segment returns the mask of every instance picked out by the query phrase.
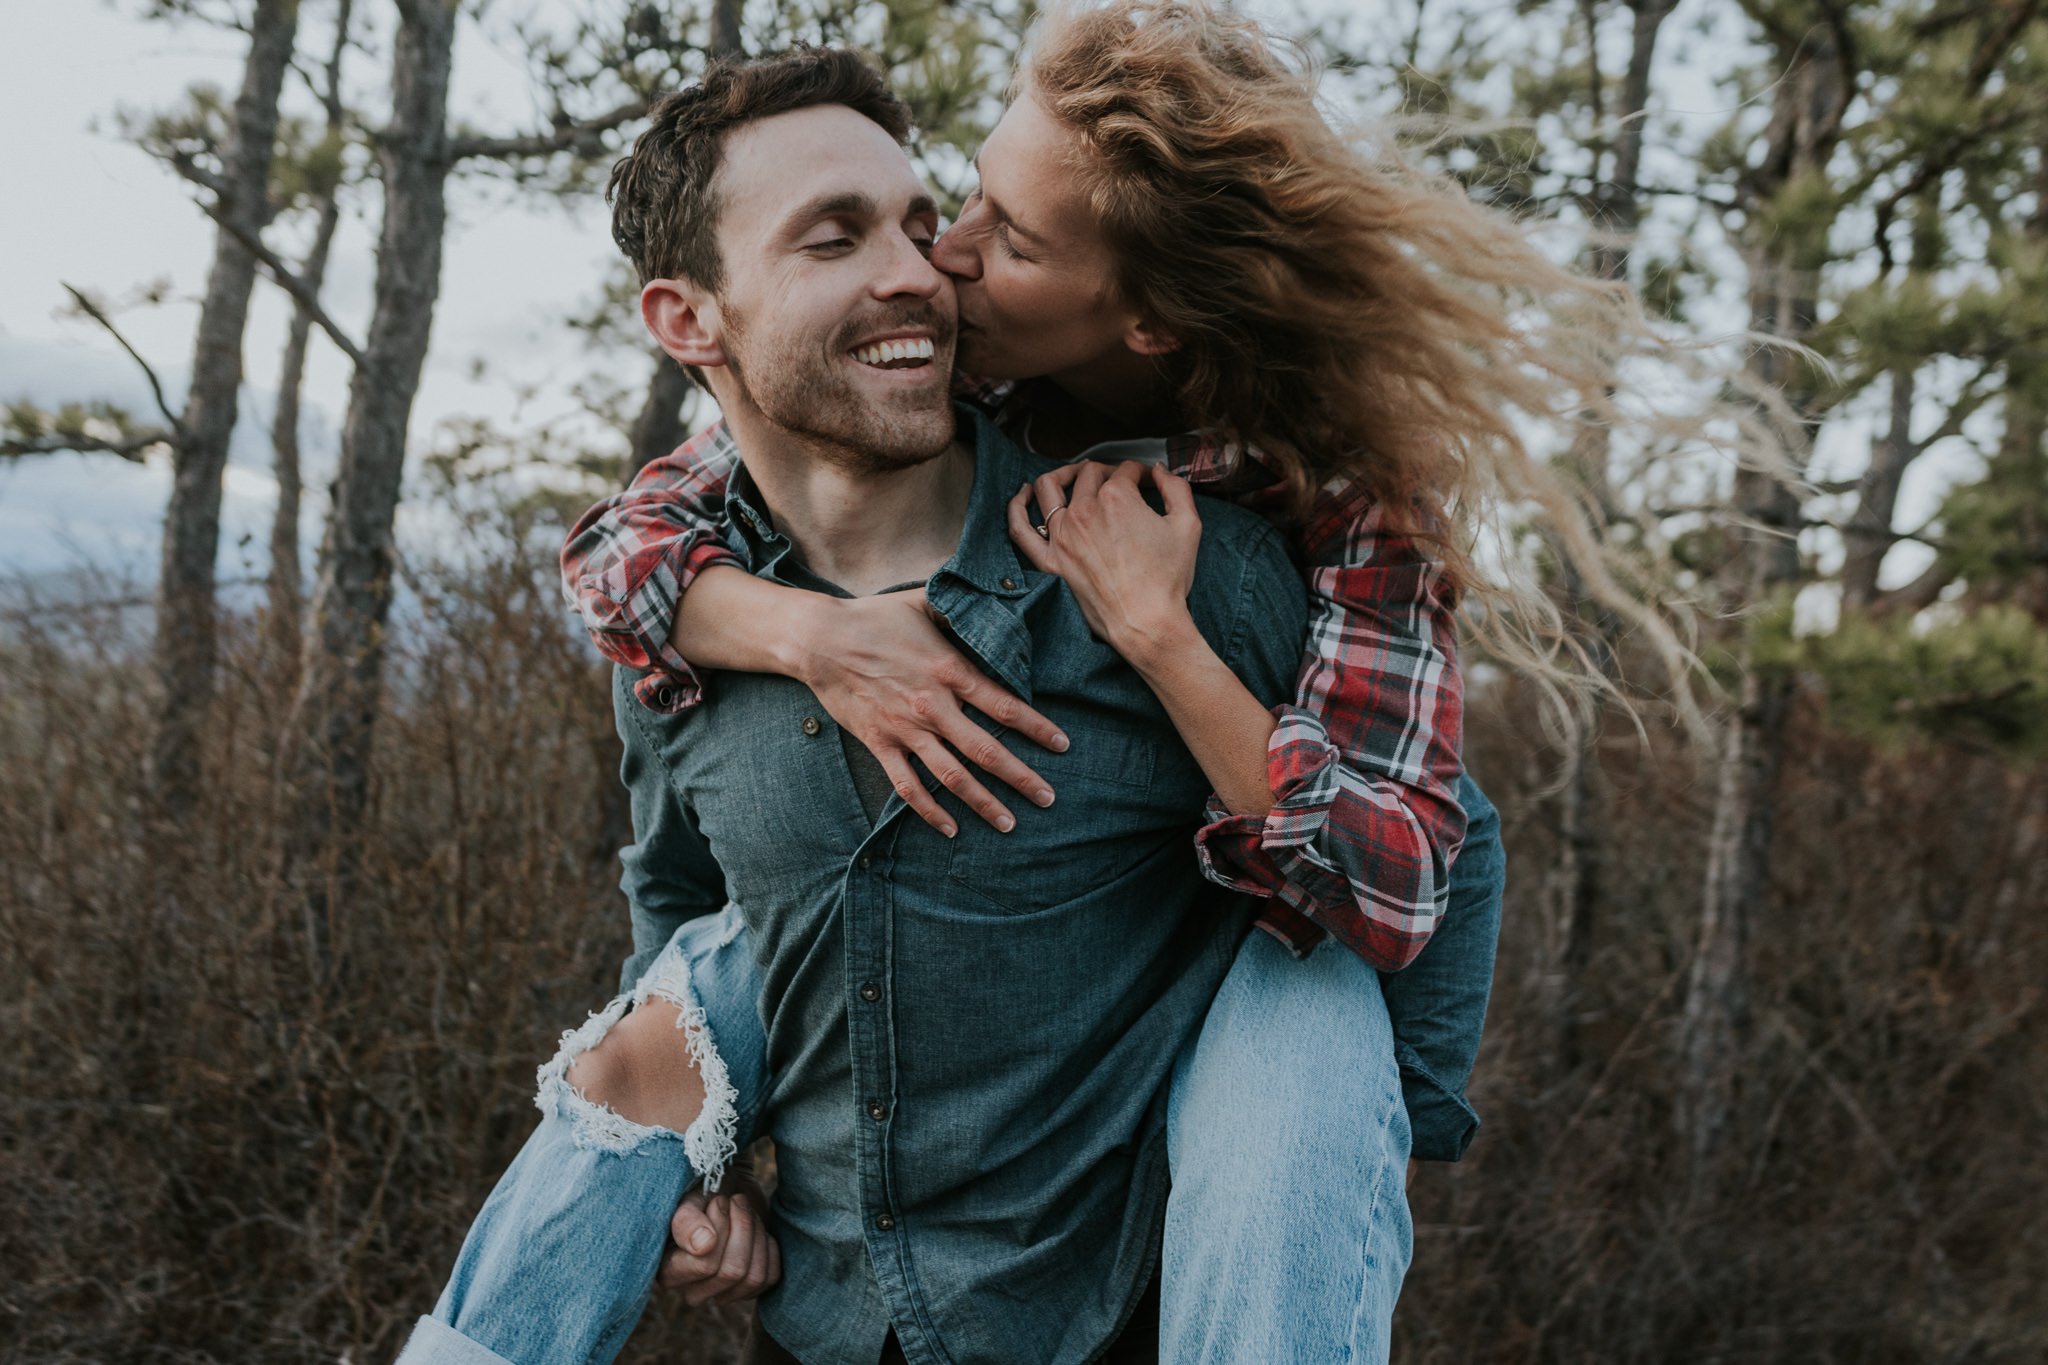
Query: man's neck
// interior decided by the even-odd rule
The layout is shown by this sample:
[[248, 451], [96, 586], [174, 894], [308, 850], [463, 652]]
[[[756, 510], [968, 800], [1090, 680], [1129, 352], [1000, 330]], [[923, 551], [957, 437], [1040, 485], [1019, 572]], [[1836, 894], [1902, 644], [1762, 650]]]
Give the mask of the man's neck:
[[1071, 373], [1049, 375], [1042, 381], [1043, 392], [1033, 394], [1031, 446], [1044, 457], [1068, 461], [1101, 442], [1176, 435], [1189, 428], [1152, 361], [1123, 350], [1114, 363], [1091, 365]]
[[809, 571], [859, 597], [927, 577], [953, 556], [963, 528], [974, 477], [975, 451], [957, 441], [943, 454], [912, 467], [882, 472], [856, 472], [807, 447], [807, 443], [755, 415], [736, 412], [727, 414], [742, 460], [777, 530], [789, 538]]

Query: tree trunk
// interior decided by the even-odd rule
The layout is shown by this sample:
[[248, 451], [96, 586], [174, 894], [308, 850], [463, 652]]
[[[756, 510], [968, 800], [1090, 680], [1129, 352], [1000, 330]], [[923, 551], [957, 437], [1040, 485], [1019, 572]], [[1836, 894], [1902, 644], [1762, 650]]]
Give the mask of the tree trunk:
[[409, 420], [427, 350], [431, 319], [440, 284], [449, 158], [446, 112], [457, 0], [409, 0], [401, 5], [392, 58], [393, 115], [378, 141], [384, 209], [370, 329], [351, 386], [333, 505], [311, 607], [301, 683], [294, 707], [292, 744], [284, 759], [292, 806], [285, 866], [301, 898], [312, 958], [323, 978], [332, 968], [331, 913], [349, 898], [367, 800], [374, 723], [380, 695], [383, 634], [391, 600], [394, 565], [393, 525], [403, 469]]
[[[304, 370], [312, 325], [310, 313], [302, 306], [295, 309], [284, 355], [272, 432], [273, 459], [277, 493], [270, 536], [269, 629], [274, 659], [281, 667], [291, 670], [294, 686], [301, 642], [300, 512], [302, 489], [299, 429]], [[331, 193], [322, 204], [314, 244], [302, 267], [302, 277], [315, 292], [321, 287], [332, 240], [339, 218], [339, 198]]]
[[1877, 599], [1879, 572], [1892, 544], [1891, 528], [1898, 494], [1906, 469], [1919, 452], [1912, 444], [1910, 430], [1917, 389], [1917, 371], [1909, 365], [1891, 371], [1890, 418], [1886, 436], [1872, 444], [1870, 463], [1859, 481], [1857, 505], [1844, 532], [1844, 561], [1842, 571], [1843, 607], [1848, 610], [1865, 610]]
[[[299, 428], [304, 372], [313, 319], [302, 301], [296, 305], [284, 355], [272, 431], [274, 469], [278, 490], [270, 537], [269, 630], [273, 662], [286, 689], [296, 688], [301, 639], [300, 511], [302, 492]], [[298, 274], [314, 297], [320, 292], [340, 214], [338, 174], [336, 183], [325, 185], [318, 198], [319, 210], [313, 243]], [[352, 0], [340, 0], [335, 19], [335, 29], [322, 96], [327, 115], [326, 132], [330, 141], [342, 135], [345, 116], [340, 83], [352, 11]]]
[[[1566, 781], [1558, 797], [1559, 852], [1551, 883], [1554, 935], [1553, 998], [1547, 1002], [1555, 1030], [1555, 1053], [1560, 1067], [1571, 1070], [1580, 1062], [1579, 1009], [1603, 888], [1606, 814], [1597, 785], [1601, 723], [1597, 715], [1580, 730], [1566, 759]], [[1590, 252], [1589, 268], [1601, 279], [1626, 281], [1634, 233], [1640, 221], [1640, 166], [1646, 123], [1644, 117], [1659, 31], [1676, 0], [1643, 0], [1635, 7], [1630, 60], [1623, 78], [1612, 174], [1596, 183], [1591, 210], [1597, 236]], [[1606, 421], [1581, 422], [1569, 459], [1575, 481], [1601, 513], [1599, 524], [1606, 524], [1615, 512], [1608, 468], [1612, 430]], [[1608, 612], [1590, 609], [1567, 559], [1561, 584], [1597, 667], [1611, 672], [1618, 624]], [[1604, 117], [1594, 11], [1585, 12], [1595, 122]]]
[[711, 18], [712, 26], [708, 56], [714, 59], [729, 55], [736, 56], [744, 54], [741, 23], [743, 0], [714, 0]]
[[684, 409], [694, 387], [687, 374], [671, 357], [656, 349], [655, 366], [642, 407], [633, 424], [630, 434], [632, 469], [636, 473], [651, 461], [672, 453], [687, 436]]
[[[1782, 670], [1764, 667], [1746, 642], [1741, 649], [1742, 695], [1724, 736], [1699, 933], [1681, 1018], [1683, 1046], [1680, 1121], [1688, 1139], [1694, 1191], [1707, 1189], [1732, 1115], [1748, 1020], [1750, 927], [1768, 889], [1778, 771], [1794, 681]], [[1729, 565], [1732, 605], [1751, 611], [1786, 607], [1800, 574], [1798, 486], [1810, 457], [1816, 377], [1804, 359], [1773, 348], [1754, 348], [1748, 366], [1752, 379], [1780, 393], [1801, 426], [1779, 468], [1743, 468], [1736, 477], [1732, 503], [1737, 522]], [[1834, 32], [1822, 23], [1799, 36], [1775, 92], [1763, 163], [1745, 187], [1752, 196], [1747, 216], [1794, 180], [1823, 169], [1839, 137], [1848, 94]], [[1811, 335], [1815, 320], [1821, 234], [1803, 244], [1772, 239], [1751, 246], [1749, 305], [1752, 330], [1799, 343]]]
[[[215, 579], [223, 474], [236, 417], [243, 368], [242, 343], [257, 263], [230, 229], [217, 229], [215, 252], [198, 325], [190, 383], [175, 449], [174, 481], [166, 513], [157, 605], [154, 668], [160, 696], [149, 764], [150, 785], [164, 814], [173, 818], [190, 809], [199, 789], [199, 732], [213, 695], [217, 653]], [[298, 0], [258, 0], [251, 21], [251, 47], [223, 156], [221, 212], [249, 236], [256, 236], [270, 218], [270, 176], [281, 89], [296, 37]]]

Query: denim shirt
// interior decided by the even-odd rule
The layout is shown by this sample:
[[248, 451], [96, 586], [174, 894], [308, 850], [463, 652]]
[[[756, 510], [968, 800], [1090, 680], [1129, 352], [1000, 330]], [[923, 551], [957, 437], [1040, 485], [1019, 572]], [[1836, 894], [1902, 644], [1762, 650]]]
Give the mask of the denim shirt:
[[[1022, 808], [1009, 835], [967, 818], [949, 841], [892, 797], [870, 826], [830, 717], [806, 687], [782, 676], [729, 673], [701, 706], [665, 715], [634, 699], [632, 672], [618, 673], [615, 699], [637, 841], [624, 857], [637, 951], [659, 948], [682, 918], [738, 902], [762, 973], [771, 1132], [783, 1157], [774, 1208], [784, 1279], [760, 1304], [764, 1327], [805, 1361], [873, 1363], [892, 1327], [910, 1362], [1086, 1362], [1114, 1338], [1152, 1275], [1166, 1194], [1165, 1099], [1173, 1059], [1198, 1026], [1250, 920], [1250, 904], [1205, 882], [1189, 847], [1211, 786], [1146, 684], [1089, 629], [1067, 585], [1021, 563], [1008, 539], [1004, 506], [1016, 488], [1051, 466], [1023, 453], [980, 412], [961, 407], [961, 431], [977, 451], [973, 491], [957, 552], [924, 586], [953, 638], [992, 675], [1059, 725], [1073, 741], [1066, 754], [1029, 754], [1060, 795], [1052, 809]], [[1198, 629], [1267, 706], [1289, 697], [1306, 629], [1305, 591], [1278, 535], [1253, 513], [1205, 498], [1203, 539], [1189, 605]], [[727, 497], [727, 540], [754, 574], [789, 583], [805, 579], [742, 472]]]

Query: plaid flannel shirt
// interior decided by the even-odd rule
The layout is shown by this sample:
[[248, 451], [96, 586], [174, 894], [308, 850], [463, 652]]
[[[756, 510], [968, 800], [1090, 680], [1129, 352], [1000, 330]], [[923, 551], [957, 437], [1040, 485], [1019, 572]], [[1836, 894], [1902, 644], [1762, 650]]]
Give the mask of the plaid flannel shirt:
[[[1448, 901], [1450, 867], [1466, 828], [1455, 790], [1462, 768], [1462, 685], [1456, 665], [1453, 609], [1440, 568], [1409, 539], [1384, 532], [1381, 509], [1361, 490], [1333, 481], [1289, 534], [1310, 592], [1310, 635], [1293, 703], [1276, 708], [1277, 727], [1268, 747], [1269, 781], [1276, 802], [1265, 816], [1233, 815], [1213, 796], [1195, 846], [1208, 879], [1266, 900], [1258, 925], [1303, 955], [1329, 935], [1379, 970], [1398, 970], [1423, 949]], [[738, 564], [718, 533], [724, 490], [740, 453], [721, 422], [641, 470], [628, 489], [595, 505], [572, 528], [561, 555], [564, 591], [606, 658], [650, 675], [637, 684], [639, 700], [660, 711], [682, 710], [701, 699], [703, 680], [669, 642], [678, 600], [698, 573], [715, 564]], [[1167, 466], [1198, 489], [1214, 485], [1260, 455], [1194, 431], [1167, 441]], [[990, 410], [1013, 431], [1029, 404], [1015, 386], [963, 380], [955, 391]], [[1258, 508], [1256, 493], [1237, 499]]]

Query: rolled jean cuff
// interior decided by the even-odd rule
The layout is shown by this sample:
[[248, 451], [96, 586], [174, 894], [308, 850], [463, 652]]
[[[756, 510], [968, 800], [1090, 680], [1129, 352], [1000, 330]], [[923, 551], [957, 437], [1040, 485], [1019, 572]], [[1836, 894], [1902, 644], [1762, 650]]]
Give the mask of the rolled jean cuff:
[[421, 1316], [394, 1365], [514, 1365], [514, 1363], [433, 1316]]

